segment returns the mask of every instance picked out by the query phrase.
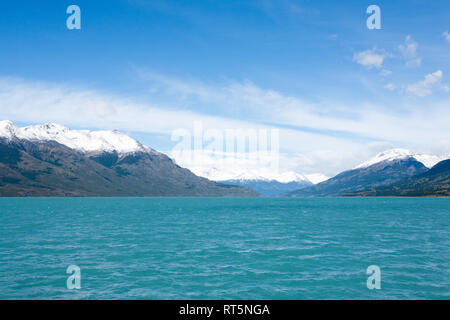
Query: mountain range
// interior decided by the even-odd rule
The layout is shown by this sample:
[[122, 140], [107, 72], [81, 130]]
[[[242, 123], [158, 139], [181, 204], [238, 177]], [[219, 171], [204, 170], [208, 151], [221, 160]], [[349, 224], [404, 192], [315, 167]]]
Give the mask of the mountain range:
[[[304, 175], [293, 172], [277, 173], [262, 170], [237, 172], [239, 168], [229, 168], [227, 172], [215, 172], [218, 177], [227, 177], [228, 180], [212, 181], [178, 165], [166, 155], [144, 145], [132, 138], [117, 131], [102, 131], [74, 130], [52, 123], [19, 128], [9, 121], [0, 121], [0, 196], [204, 196], [231, 197], [278, 196], [301, 197], [336, 196], [450, 196], [450, 158], [417, 154], [405, 149], [394, 149], [385, 151], [352, 169], [343, 172], [329, 179], [322, 175]], [[233, 175], [235, 169], [237, 174]]]
[[197, 176], [187, 169], [180, 167], [167, 156], [141, 144], [128, 136], [116, 131], [103, 131], [71, 130], [57, 124], [38, 125], [20, 128], [9, 121], [0, 121], [0, 196], [219, 196], [259, 196], [253, 189], [219, 183]]
[[449, 172], [448, 160], [434, 156], [422, 155], [415, 154], [408, 150], [404, 149], [393, 149], [381, 153], [377, 155], [372, 159], [350, 170], [345, 171], [328, 180], [313, 186], [294, 191], [284, 195], [294, 197], [363, 196], [445, 196], [449, 195]]
[[251, 188], [260, 194], [269, 197], [278, 196], [282, 194], [296, 190], [299, 190], [313, 185], [313, 183], [308, 180], [295, 180], [283, 182], [273, 179], [233, 179], [231, 180], [225, 180], [220, 182], [230, 185], [233, 185], [247, 187]]
[[233, 185], [249, 187], [264, 196], [272, 197], [310, 186], [328, 179], [328, 177], [320, 173], [310, 174], [301, 174], [291, 171], [277, 172], [279, 171], [264, 167], [264, 162], [261, 167], [254, 164], [250, 166], [244, 161], [241, 163], [237, 161], [235, 163], [226, 165], [215, 165], [211, 167], [205, 166], [192, 167], [193, 172], [199, 175], [218, 182]]

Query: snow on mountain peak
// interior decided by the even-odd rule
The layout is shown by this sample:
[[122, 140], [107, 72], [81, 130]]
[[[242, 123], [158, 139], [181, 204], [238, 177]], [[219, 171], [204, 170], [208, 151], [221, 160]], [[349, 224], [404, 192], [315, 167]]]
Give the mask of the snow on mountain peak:
[[297, 182], [310, 182], [308, 178], [301, 174], [291, 171], [280, 173], [272, 173], [264, 171], [257, 171], [253, 170], [253, 171], [250, 170], [226, 179], [227, 180], [250, 180], [273, 181], [277, 181], [282, 183]]
[[297, 182], [304, 183], [310, 183], [311, 181], [304, 175], [291, 171], [280, 173], [275, 172], [267, 168], [254, 168], [242, 167], [237, 165], [232, 167], [228, 166], [220, 167], [207, 167], [203, 166], [191, 167], [189, 169], [196, 174], [214, 181], [265, 181], [275, 181], [283, 183]]
[[9, 120], [3, 120], [1, 121], [0, 122], [0, 128], [10, 126], [14, 126], [13, 122]]
[[431, 155], [416, 154], [409, 150], [405, 149], [395, 148], [397, 149], [393, 149], [387, 150], [378, 154], [371, 159], [361, 164], [353, 169], [357, 169], [366, 168], [377, 163], [387, 161], [402, 160], [410, 158], [413, 158], [427, 167], [430, 168], [439, 162], [446, 159], [445, 157], [442, 157]]
[[304, 175], [291, 171], [287, 172], [284, 172], [277, 175], [273, 177], [276, 181], [284, 183], [293, 182], [310, 182], [308, 178]]
[[134, 139], [117, 131], [101, 131], [79, 130], [72, 130], [59, 124], [51, 123], [29, 126], [22, 128], [17, 127], [10, 121], [0, 121], [0, 137], [5, 137], [9, 140], [13, 138], [36, 141], [55, 141], [68, 147], [83, 152], [87, 152], [106, 151], [110, 152], [115, 151], [119, 153], [127, 153], [139, 151], [147, 151], [152, 150]]
[[314, 173], [316, 174], [309, 174], [305, 175], [306, 177], [311, 183], [316, 184], [323, 182], [329, 179], [329, 177], [323, 174], [319, 173]]
[[435, 165], [441, 161], [448, 159], [450, 157], [443, 157], [431, 155], [416, 154], [414, 157], [417, 161], [421, 162], [424, 166], [428, 168], [432, 168]]

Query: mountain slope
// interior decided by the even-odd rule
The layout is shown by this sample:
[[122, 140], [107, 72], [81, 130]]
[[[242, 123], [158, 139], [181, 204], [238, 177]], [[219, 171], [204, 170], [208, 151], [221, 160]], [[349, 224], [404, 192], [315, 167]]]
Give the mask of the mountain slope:
[[386, 187], [380, 187], [360, 192], [345, 194], [349, 196], [450, 196], [450, 159], [440, 162], [426, 172]]
[[53, 124], [23, 128], [17, 128], [11, 122], [3, 121], [0, 125], [0, 196], [258, 196], [252, 189], [220, 184], [197, 176], [188, 170], [178, 166], [167, 156], [144, 146], [135, 140], [117, 132], [102, 131], [98, 132], [72, 130]]
[[351, 170], [343, 172], [332, 178], [324, 182], [318, 184], [314, 186], [295, 191], [287, 194], [287, 196], [298, 197], [329, 196], [341, 196], [353, 192], [358, 192], [382, 186], [390, 185], [409, 177], [426, 172], [428, 170], [423, 164], [412, 157], [401, 158], [385, 159], [380, 162], [376, 162], [367, 166], [360, 166]]

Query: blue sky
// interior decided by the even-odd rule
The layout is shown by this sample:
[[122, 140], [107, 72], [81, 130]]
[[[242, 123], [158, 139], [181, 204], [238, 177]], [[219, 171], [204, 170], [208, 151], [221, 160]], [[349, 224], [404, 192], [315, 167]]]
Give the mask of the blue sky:
[[[306, 173], [320, 172], [330, 175], [357, 164], [377, 152], [390, 147], [401, 147], [424, 153], [450, 154], [450, 69], [450, 3], [446, 1], [284, 1], [145, 1], [141, 0], [89, 1], [17, 1], [2, 3], [0, 10], [0, 118], [12, 120], [21, 125], [53, 121], [75, 128], [119, 129], [162, 151], [170, 151], [176, 143], [171, 140], [171, 133], [178, 128], [191, 129], [194, 121], [202, 121], [204, 128], [279, 128], [283, 169]], [[366, 9], [371, 3], [381, 7], [382, 30], [368, 30]], [[68, 30], [66, 9], [71, 3], [81, 7], [81, 30]]]

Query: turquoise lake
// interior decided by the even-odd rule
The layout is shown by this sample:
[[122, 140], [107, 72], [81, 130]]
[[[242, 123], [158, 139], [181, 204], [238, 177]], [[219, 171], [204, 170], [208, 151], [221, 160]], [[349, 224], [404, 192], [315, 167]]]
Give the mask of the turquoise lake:
[[[382, 198], [316, 198], [312, 199], [228, 198], [1, 198], [0, 206], [0, 299], [450, 299], [450, 199]], [[366, 285], [367, 277], [366, 270], [372, 264], [381, 268], [381, 290], [369, 290]], [[66, 267], [73, 264], [81, 268], [81, 289], [68, 290]]]

